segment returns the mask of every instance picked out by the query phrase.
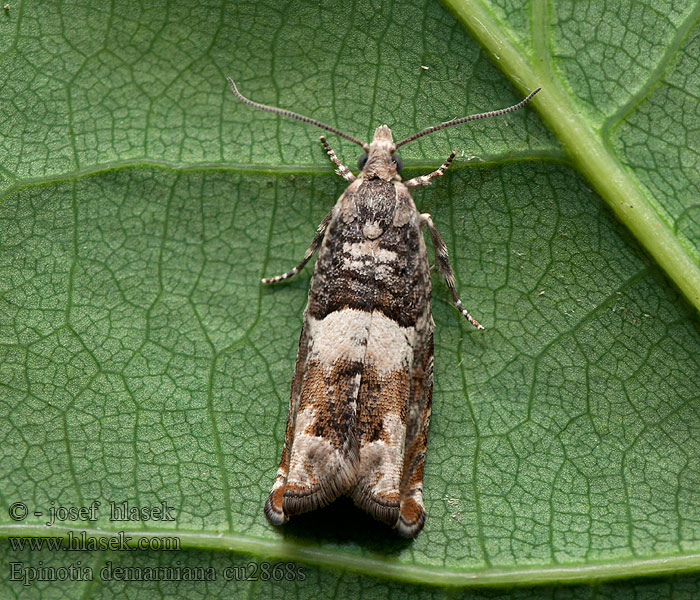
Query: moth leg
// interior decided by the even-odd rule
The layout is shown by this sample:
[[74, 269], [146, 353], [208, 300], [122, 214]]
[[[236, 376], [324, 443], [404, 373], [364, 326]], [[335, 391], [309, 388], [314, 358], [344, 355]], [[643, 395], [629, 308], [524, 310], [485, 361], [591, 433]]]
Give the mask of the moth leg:
[[320, 140], [326, 152], [337, 168], [337, 173], [347, 181], [351, 183], [355, 181], [356, 177], [347, 166], [344, 165], [337, 157], [324, 136], [320, 136]]
[[332, 215], [332, 211], [330, 211], [319, 225], [311, 244], [305, 253], [303, 258], [297, 266], [285, 273], [274, 277], [262, 278], [261, 282], [264, 284], [276, 283], [290, 278], [300, 272], [300, 271], [319, 248], [323, 239]]
[[433, 224], [431, 217], [427, 212], [420, 215], [421, 221], [421, 225], [426, 224], [429, 230], [435, 251], [436, 262], [439, 270], [443, 277], [449, 289], [454, 303], [463, 316], [473, 325], [478, 329], [483, 329], [483, 326], [478, 323], [469, 313], [464, 307], [457, 294], [455, 287], [454, 275], [450, 263], [447, 248], [439, 232]]
[[443, 175], [444, 173], [450, 165], [456, 154], [454, 150], [450, 155], [438, 169], [428, 174], [416, 177], [403, 182], [406, 187], [411, 188], [430, 184], [432, 179]]

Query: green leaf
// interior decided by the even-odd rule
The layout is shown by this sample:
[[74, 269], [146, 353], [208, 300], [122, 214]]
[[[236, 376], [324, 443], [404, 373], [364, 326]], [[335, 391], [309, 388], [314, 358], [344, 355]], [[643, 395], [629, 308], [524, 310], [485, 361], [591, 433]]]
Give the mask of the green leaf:
[[[1, 536], [126, 535], [132, 544], [176, 535], [184, 551], [40, 551], [3, 542], [2, 597], [266, 597], [285, 592], [301, 596], [442, 597], [453, 587], [519, 586], [500, 590], [463, 589], [464, 598], [694, 598], [700, 590], [700, 324], [698, 320], [700, 233], [697, 109], [699, 10], [694, 3], [468, 2], [371, 2], [217, 3], [15, 3], [0, 16], [3, 103], [0, 112], [0, 508]], [[290, 383], [311, 268], [288, 283], [263, 289], [258, 279], [288, 270], [303, 255], [318, 223], [344, 189], [318, 143], [318, 129], [243, 106], [227, 90], [228, 74], [248, 97], [312, 116], [366, 140], [378, 124], [387, 123], [399, 138], [450, 118], [514, 104], [532, 87], [544, 87], [528, 110], [435, 133], [401, 149], [407, 177], [434, 170], [453, 148], [461, 151], [449, 174], [413, 195], [420, 209], [431, 213], [448, 244], [461, 298], [486, 331], [473, 331], [450, 304], [446, 287], [437, 275], [432, 279], [436, 333], [434, 405], [425, 475], [426, 527], [415, 541], [402, 541], [344, 501], [273, 529], [261, 513], [281, 452]], [[217, 581], [181, 581], [183, 575], [135, 583], [100, 576], [107, 567], [212, 567]], [[109, 521], [109, 502], [171, 507], [175, 520]], [[97, 521], [69, 521], [45, 527], [49, 508], [89, 506], [100, 501]], [[29, 568], [77, 566], [93, 569], [93, 581], [41, 577]], [[354, 167], [358, 148], [328, 136], [342, 161]], [[281, 582], [262, 571], [292, 562]], [[27, 517], [14, 522], [9, 508], [18, 502], [27, 507]]]

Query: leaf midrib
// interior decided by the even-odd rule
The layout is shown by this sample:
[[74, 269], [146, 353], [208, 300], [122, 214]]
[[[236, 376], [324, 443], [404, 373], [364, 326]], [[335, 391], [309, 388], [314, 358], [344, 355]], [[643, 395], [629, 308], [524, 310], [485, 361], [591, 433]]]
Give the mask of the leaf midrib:
[[[515, 585], [540, 585], [556, 583], [571, 583], [610, 580], [632, 577], [656, 577], [665, 575], [697, 572], [700, 568], [700, 553], [665, 555], [644, 558], [618, 559], [611, 558], [605, 561], [584, 563], [556, 564], [549, 566], [537, 565], [514, 568], [495, 567], [460, 569], [400, 562], [374, 555], [363, 556], [342, 550], [330, 549], [317, 544], [302, 545], [280, 539], [268, 539], [238, 534], [219, 534], [181, 530], [157, 529], [143, 529], [114, 531], [102, 529], [80, 527], [86, 536], [113, 538], [132, 538], [128, 545], [136, 548], [139, 540], [156, 536], [176, 536], [180, 540], [182, 549], [193, 549], [209, 551], [230, 551], [249, 554], [266, 559], [292, 560], [321, 567], [327, 567], [409, 583], [456, 587], [505, 587]], [[31, 525], [0, 525], [0, 537], [67, 537], [70, 528], [55, 525], [51, 527]]]

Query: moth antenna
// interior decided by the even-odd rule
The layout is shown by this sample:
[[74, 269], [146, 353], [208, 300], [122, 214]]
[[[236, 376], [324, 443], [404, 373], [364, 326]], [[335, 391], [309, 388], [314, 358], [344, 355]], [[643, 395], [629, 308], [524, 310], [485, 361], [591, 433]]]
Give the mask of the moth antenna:
[[396, 148], [413, 141], [419, 138], [439, 130], [469, 121], [496, 116], [515, 111], [521, 108], [529, 102], [542, 88], [538, 88], [533, 91], [525, 98], [515, 105], [502, 109], [476, 114], [456, 119], [425, 129], [402, 140], [395, 144]]
[[356, 144], [362, 147], [365, 152], [369, 151], [369, 146], [356, 138], [333, 127], [320, 122], [314, 119], [298, 114], [288, 110], [262, 104], [253, 101], [243, 96], [238, 90], [233, 80], [229, 76], [227, 79], [235, 96], [241, 101], [255, 108], [292, 118], [311, 124], [331, 132]]

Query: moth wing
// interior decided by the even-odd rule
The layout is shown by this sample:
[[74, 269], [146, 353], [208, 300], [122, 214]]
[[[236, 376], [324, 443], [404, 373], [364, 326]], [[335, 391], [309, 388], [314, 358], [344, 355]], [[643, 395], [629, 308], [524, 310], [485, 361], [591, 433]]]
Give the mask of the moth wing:
[[[368, 359], [363, 372], [358, 401], [358, 425], [360, 453], [359, 475], [357, 483], [351, 494], [355, 504], [379, 520], [393, 527], [398, 520], [400, 507], [400, 491], [406, 430], [406, 417], [410, 387], [410, 359], [411, 349], [406, 349], [403, 342], [400, 348], [392, 348], [382, 356], [382, 360], [376, 361], [378, 349], [387, 338], [382, 339], [377, 330], [388, 326], [397, 332], [397, 326], [383, 322], [387, 318], [375, 311], [368, 346]], [[396, 364], [408, 360], [409, 364], [404, 367], [394, 368]], [[377, 321], [381, 322], [382, 327], [377, 326]]]
[[274, 484], [264, 506], [264, 512], [269, 522], [275, 525], [280, 525], [287, 521], [288, 517], [283, 508], [283, 502], [289, 471], [291, 450], [293, 441], [300, 396], [300, 385], [305, 371], [308, 348], [308, 331], [307, 322], [305, 317], [300, 338], [299, 347], [292, 384], [289, 409], [281, 458]]
[[428, 322], [422, 330], [416, 331], [416, 340], [406, 356], [409, 368], [394, 371], [380, 378], [373, 372], [369, 378], [366, 369], [360, 389], [359, 400], [358, 429], [360, 433], [360, 462], [358, 483], [351, 493], [355, 503], [377, 519], [395, 527], [403, 537], [415, 537], [423, 527], [426, 515], [422, 494], [424, 461], [431, 409], [433, 378], [433, 318], [428, 314]]
[[418, 213], [407, 191], [399, 186], [393, 225], [380, 239], [378, 246], [372, 250], [377, 294], [374, 302], [371, 327], [358, 403], [358, 426], [360, 450], [359, 480], [351, 494], [356, 504], [378, 519], [396, 528], [404, 537], [414, 537], [422, 528], [425, 518], [422, 496], [423, 462], [432, 395], [433, 323], [430, 312], [431, 298], [430, 272]]
[[321, 329], [309, 337], [309, 352], [301, 379], [298, 406], [283, 501], [284, 512], [288, 515], [303, 513], [325, 505], [346, 492], [355, 483], [359, 455], [355, 427], [356, 408], [361, 374], [361, 365], [354, 361], [340, 358], [329, 364], [319, 357], [328, 353], [318, 351], [318, 346], [335, 345], [339, 343], [336, 325], [325, 320], [319, 323], [311, 316], [307, 316], [310, 331]]
[[327, 290], [339, 280], [338, 267], [327, 239], [335, 230], [339, 216], [337, 211], [331, 219], [328, 231], [321, 246], [310, 288], [293, 382], [284, 448], [276, 480], [265, 507], [265, 513], [272, 524], [282, 524], [291, 515], [303, 513], [327, 504], [353, 487], [356, 481], [359, 456], [356, 428], [356, 407], [362, 373], [362, 364], [365, 343], [362, 339], [368, 330], [367, 314], [348, 314], [347, 310], [325, 310], [323, 305], [333, 293]]

